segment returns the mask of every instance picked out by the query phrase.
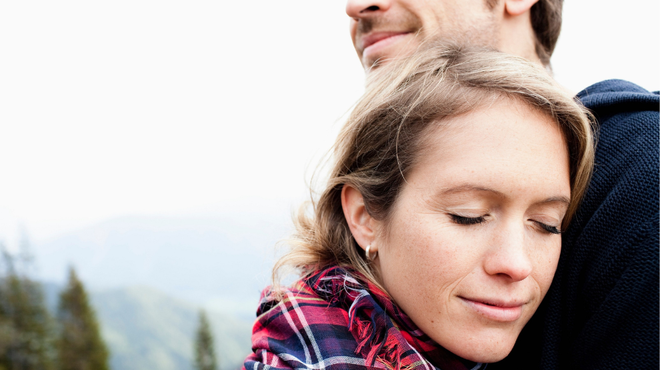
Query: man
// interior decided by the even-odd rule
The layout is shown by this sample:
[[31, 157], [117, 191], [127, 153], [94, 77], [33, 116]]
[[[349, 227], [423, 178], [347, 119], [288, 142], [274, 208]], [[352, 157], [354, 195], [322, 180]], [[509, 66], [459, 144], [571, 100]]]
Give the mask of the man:
[[561, 0], [544, 0], [538, 3], [534, 0], [517, 0], [509, 1], [485, 0], [349, 0], [346, 9], [347, 14], [351, 17], [351, 36], [359, 58], [366, 69], [397, 56], [411, 53], [424, 40], [434, 37], [468, 43], [491, 46], [505, 52], [521, 56], [535, 62], [547, 65], [558, 38], [561, 25]]
[[[578, 97], [597, 117], [599, 134], [595, 172], [591, 185], [571, 226], [563, 232], [562, 254], [553, 284], [540, 309], [524, 330], [510, 356], [502, 362], [488, 368], [599, 369], [619, 369], [658, 368], [658, 118], [659, 96], [626, 81], [610, 80], [593, 85], [579, 93]], [[348, 0], [346, 11], [351, 18], [351, 36], [360, 61], [367, 71], [399, 56], [410, 55], [424, 40], [435, 38], [488, 46], [522, 57], [549, 68], [550, 59], [560, 32], [562, 0]]]

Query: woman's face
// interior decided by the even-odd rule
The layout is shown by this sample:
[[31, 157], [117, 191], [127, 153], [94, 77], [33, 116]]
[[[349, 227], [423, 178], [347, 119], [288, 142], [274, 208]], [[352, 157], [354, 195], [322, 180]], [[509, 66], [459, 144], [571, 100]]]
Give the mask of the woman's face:
[[408, 175], [387, 222], [376, 221], [376, 236], [372, 244], [378, 251], [376, 269], [381, 281], [396, 302], [425, 333], [445, 348], [466, 359], [481, 362], [495, 362], [508, 355], [522, 329], [536, 310], [551, 284], [560, 253], [561, 237], [558, 233], [570, 199], [569, 162], [566, 144], [559, 129], [552, 119], [515, 100], [503, 99], [487, 107], [443, 122], [443, 127], [432, 132], [418, 162]]

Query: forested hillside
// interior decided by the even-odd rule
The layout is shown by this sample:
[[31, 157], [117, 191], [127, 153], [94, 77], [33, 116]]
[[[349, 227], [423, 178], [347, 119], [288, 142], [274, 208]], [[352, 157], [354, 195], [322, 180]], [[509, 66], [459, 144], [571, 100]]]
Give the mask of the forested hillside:
[[[198, 318], [198, 307], [191, 304], [171, 297], [152, 288], [136, 287], [132, 288], [115, 289], [98, 292], [91, 292], [91, 299], [101, 326], [103, 337], [110, 350], [110, 362], [112, 370], [191, 370], [193, 362], [193, 341]], [[240, 368], [242, 361], [250, 351], [250, 340], [252, 321], [229, 314], [211, 310], [207, 312], [215, 342], [215, 347], [220, 369], [227, 370]], [[46, 290], [49, 307], [53, 303], [59, 287], [48, 283]]]

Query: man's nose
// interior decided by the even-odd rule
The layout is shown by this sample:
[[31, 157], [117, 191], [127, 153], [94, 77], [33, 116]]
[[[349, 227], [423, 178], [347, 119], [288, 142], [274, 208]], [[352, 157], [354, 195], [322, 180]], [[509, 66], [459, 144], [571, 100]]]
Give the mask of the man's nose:
[[362, 18], [373, 15], [374, 13], [379, 12], [387, 11], [391, 6], [391, 0], [348, 0], [347, 2], [346, 11], [347, 15], [356, 20]]
[[519, 281], [523, 280], [529, 276], [534, 268], [529, 253], [533, 252], [526, 247], [524, 229], [513, 228], [503, 232], [496, 240], [484, 262], [484, 268], [487, 273], [492, 276], [501, 276], [514, 281]]

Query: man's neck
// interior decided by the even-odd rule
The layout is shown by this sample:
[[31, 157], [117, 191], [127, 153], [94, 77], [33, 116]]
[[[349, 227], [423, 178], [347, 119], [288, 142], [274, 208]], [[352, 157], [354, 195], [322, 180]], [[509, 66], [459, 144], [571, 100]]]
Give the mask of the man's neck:
[[543, 65], [536, 52], [535, 45], [535, 35], [531, 23], [531, 18], [528, 10], [527, 14], [522, 14], [518, 16], [511, 16], [505, 15], [500, 30], [500, 39], [498, 49], [504, 52], [522, 57], [543, 67]]

